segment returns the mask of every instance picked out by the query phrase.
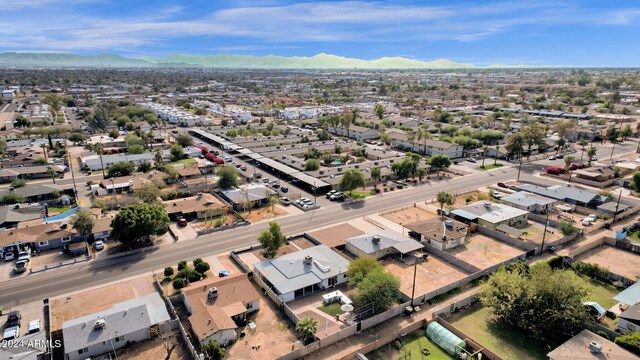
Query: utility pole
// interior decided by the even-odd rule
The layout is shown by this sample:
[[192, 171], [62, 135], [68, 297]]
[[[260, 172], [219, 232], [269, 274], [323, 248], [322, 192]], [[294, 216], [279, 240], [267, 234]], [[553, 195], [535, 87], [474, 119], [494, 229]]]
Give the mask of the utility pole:
[[618, 212], [620, 202], [621, 198], [622, 190], [621, 188], [620, 191], [616, 205], [616, 206], [613, 219], [612, 222], [612, 224], [615, 223]]
[[74, 175], [73, 164], [72, 166], [73, 159], [70, 154], [68, 150], [67, 144], [67, 140], [65, 137], [65, 151], [67, 155], [67, 158], [72, 179], [74, 189], [74, 193], [76, 201], [76, 204], [78, 204], [78, 193]]
[[547, 227], [549, 222], [549, 215], [551, 211], [548, 210], [547, 213], [543, 235], [542, 243], [540, 253], [541, 253], [541, 255], [544, 250], [544, 245], [547, 231]]
[[518, 142], [520, 148], [519, 155], [519, 165], [517, 179], [518, 181], [520, 178], [522, 163], [522, 151], [521, 144]]
[[422, 262], [423, 260], [423, 258], [421, 256], [420, 258], [416, 258], [414, 261], [414, 266], [413, 283], [412, 288], [411, 303], [412, 307], [414, 305], [413, 301], [414, 302], [415, 289], [417, 270], [417, 264]]

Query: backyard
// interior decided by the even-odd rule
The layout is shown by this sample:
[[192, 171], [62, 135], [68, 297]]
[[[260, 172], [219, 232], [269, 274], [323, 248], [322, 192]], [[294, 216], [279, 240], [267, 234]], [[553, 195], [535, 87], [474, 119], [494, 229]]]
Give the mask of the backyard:
[[[398, 350], [394, 348], [393, 343], [391, 343], [376, 350], [370, 353], [366, 354], [368, 358], [374, 360], [399, 359], [422, 359], [424, 358], [432, 360], [449, 360], [454, 358], [425, 336], [425, 331], [422, 329], [407, 335], [402, 338], [402, 342], [403, 346]], [[428, 356], [423, 354], [422, 349], [427, 349]]]
[[198, 162], [195, 159], [191, 158], [185, 158], [187, 159], [183, 159], [176, 161], [167, 163], [166, 165], [172, 166], [177, 165], [181, 165], [194, 163]]
[[318, 307], [318, 309], [327, 314], [333, 317], [334, 317], [343, 313], [344, 311], [340, 310], [342, 305], [340, 302], [335, 302], [330, 304]]

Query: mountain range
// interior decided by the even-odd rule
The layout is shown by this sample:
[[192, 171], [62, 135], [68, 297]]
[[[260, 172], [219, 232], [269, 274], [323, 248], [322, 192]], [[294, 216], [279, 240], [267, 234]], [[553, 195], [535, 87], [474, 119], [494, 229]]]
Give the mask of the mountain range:
[[[374, 60], [366, 60], [342, 57], [328, 54], [320, 54], [310, 57], [290, 57], [269, 55], [265, 56], [235, 55], [221, 54], [206, 56], [199, 56], [175, 54], [162, 58], [149, 57], [137, 58], [130, 58], [112, 54], [86, 55], [59, 53], [26, 53], [6, 52], [0, 54], [0, 67], [89, 67], [122, 68], [175, 67], [231, 68], [254, 69], [390, 69], [465, 69], [484, 68], [469, 64], [459, 63], [443, 59], [432, 61], [423, 61], [399, 57], [384, 57]], [[528, 65], [515, 65], [495, 64], [485, 68], [510, 68], [535, 67]]]

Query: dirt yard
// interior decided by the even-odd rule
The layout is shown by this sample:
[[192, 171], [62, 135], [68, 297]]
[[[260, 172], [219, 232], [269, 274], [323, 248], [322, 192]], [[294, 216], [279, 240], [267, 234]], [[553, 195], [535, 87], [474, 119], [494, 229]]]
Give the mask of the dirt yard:
[[434, 213], [428, 211], [419, 207], [408, 207], [398, 211], [390, 212], [380, 215], [383, 217], [398, 224], [405, 224], [417, 221], [432, 219], [437, 217], [438, 215]]
[[[293, 344], [297, 341], [294, 331], [294, 325], [278, 310], [273, 302], [266, 296], [262, 295], [260, 301], [259, 310], [249, 316], [249, 320], [256, 324], [256, 330], [253, 332], [246, 328], [245, 329], [246, 336], [239, 338], [234, 344], [227, 348], [225, 359], [253, 359], [257, 360], [264, 359], [274, 359], [291, 351]], [[254, 284], [258, 292], [261, 293], [258, 287]]]
[[284, 215], [288, 214], [288, 212], [278, 206], [273, 206], [273, 210], [271, 207], [266, 207], [262, 208], [254, 209], [250, 212], [243, 212], [239, 214], [246, 219], [251, 223], [254, 223], [275, 218]]
[[60, 262], [65, 262], [73, 259], [74, 257], [63, 253], [62, 251], [57, 251], [49, 251], [41, 253], [38, 255], [32, 255], [31, 262], [30, 260], [30, 265], [32, 269], [37, 269], [45, 266], [46, 265], [54, 265]]
[[[447, 263], [433, 256], [429, 256], [428, 260], [418, 265], [416, 279], [415, 295], [418, 296], [437, 289], [448, 284], [465, 277], [468, 275], [465, 271]], [[400, 277], [402, 293], [411, 296], [413, 281], [414, 266], [405, 264], [395, 259], [382, 260], [383, 267], [388, 271]]]
[[[489, 194], [486, 192], [477, 191], [466, 194], [462, 194], [457, 196], [454, 203], [453, 207], [456, 208], [464, 206], [477, 201], [486, 200], [490, 200]], [[439, 206], [439, 203], [436, 202], [435, 205]], [[470, 199], [469, 203], [466, 199]]]
[[[163, 339], [157, 337], [151, 340], [136, 344], [132, 346], [117, 351], [118, 359], [127, 360], [141, 360], [154, 359], [177, 360], [189, 359], [190, 357], [187, 349], [178, 331], [173, 334], [163, 335]], [[168, 353], [165, 344], [170, 348], [174, 347], [170, 357], [166, 358]]]
[[316, 245], [309, 240], [304, 237], [301, 236], [291, 240], [289, 242], [295, 244], [298, 248], [303, 249], [307, 249], [316, 246]]
[[640, 274], [640, 256], [628, 251], [623, 250], [610, 246], [603, 245], [583, 253], [577, 257], [577, 260], [590, 263], [594, 263], [608, 269], [613, 273], [626, 277], [633, 280]]
[[448, 251], [449, 253], [466, 262], [476, 266], [481, 269], [485, 269], [503, 261], [514, 257], [524, 252], [519, 249], [506, 244], [483, 235], [476, 234], [468, 240], [465, 245]]
[[348, 223], [345, 223], [315, 231], [310, 232], [309, 235], [324, 244], [330, 247], [334, 247], [339, 246], [345, 244], [347, 239], [364, 234], [365, 232], [354, 226]]
[[73, 319], [111, 308], [114, 304], [118, 303], [149, 294], [155, 291], [153, 285], [151, 276], [141, 276], [132, 279], [128, 279], [111, 285], [105, 286], [55, 298], [51, 300], [52, 331], [61, 329], [64, 321]]

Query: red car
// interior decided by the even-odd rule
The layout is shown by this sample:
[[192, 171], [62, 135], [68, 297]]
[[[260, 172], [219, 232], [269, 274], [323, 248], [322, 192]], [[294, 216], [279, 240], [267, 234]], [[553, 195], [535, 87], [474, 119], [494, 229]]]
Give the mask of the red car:
[[177, 220], [177, 221], [180, 226], [187, 226], [188, 222], [187, 221], [184, 217], [182, 217]]
[[499, 187], [504, 188], [508, 188], [508, 185], [502, 182], [498, 182], [497, 185]]

